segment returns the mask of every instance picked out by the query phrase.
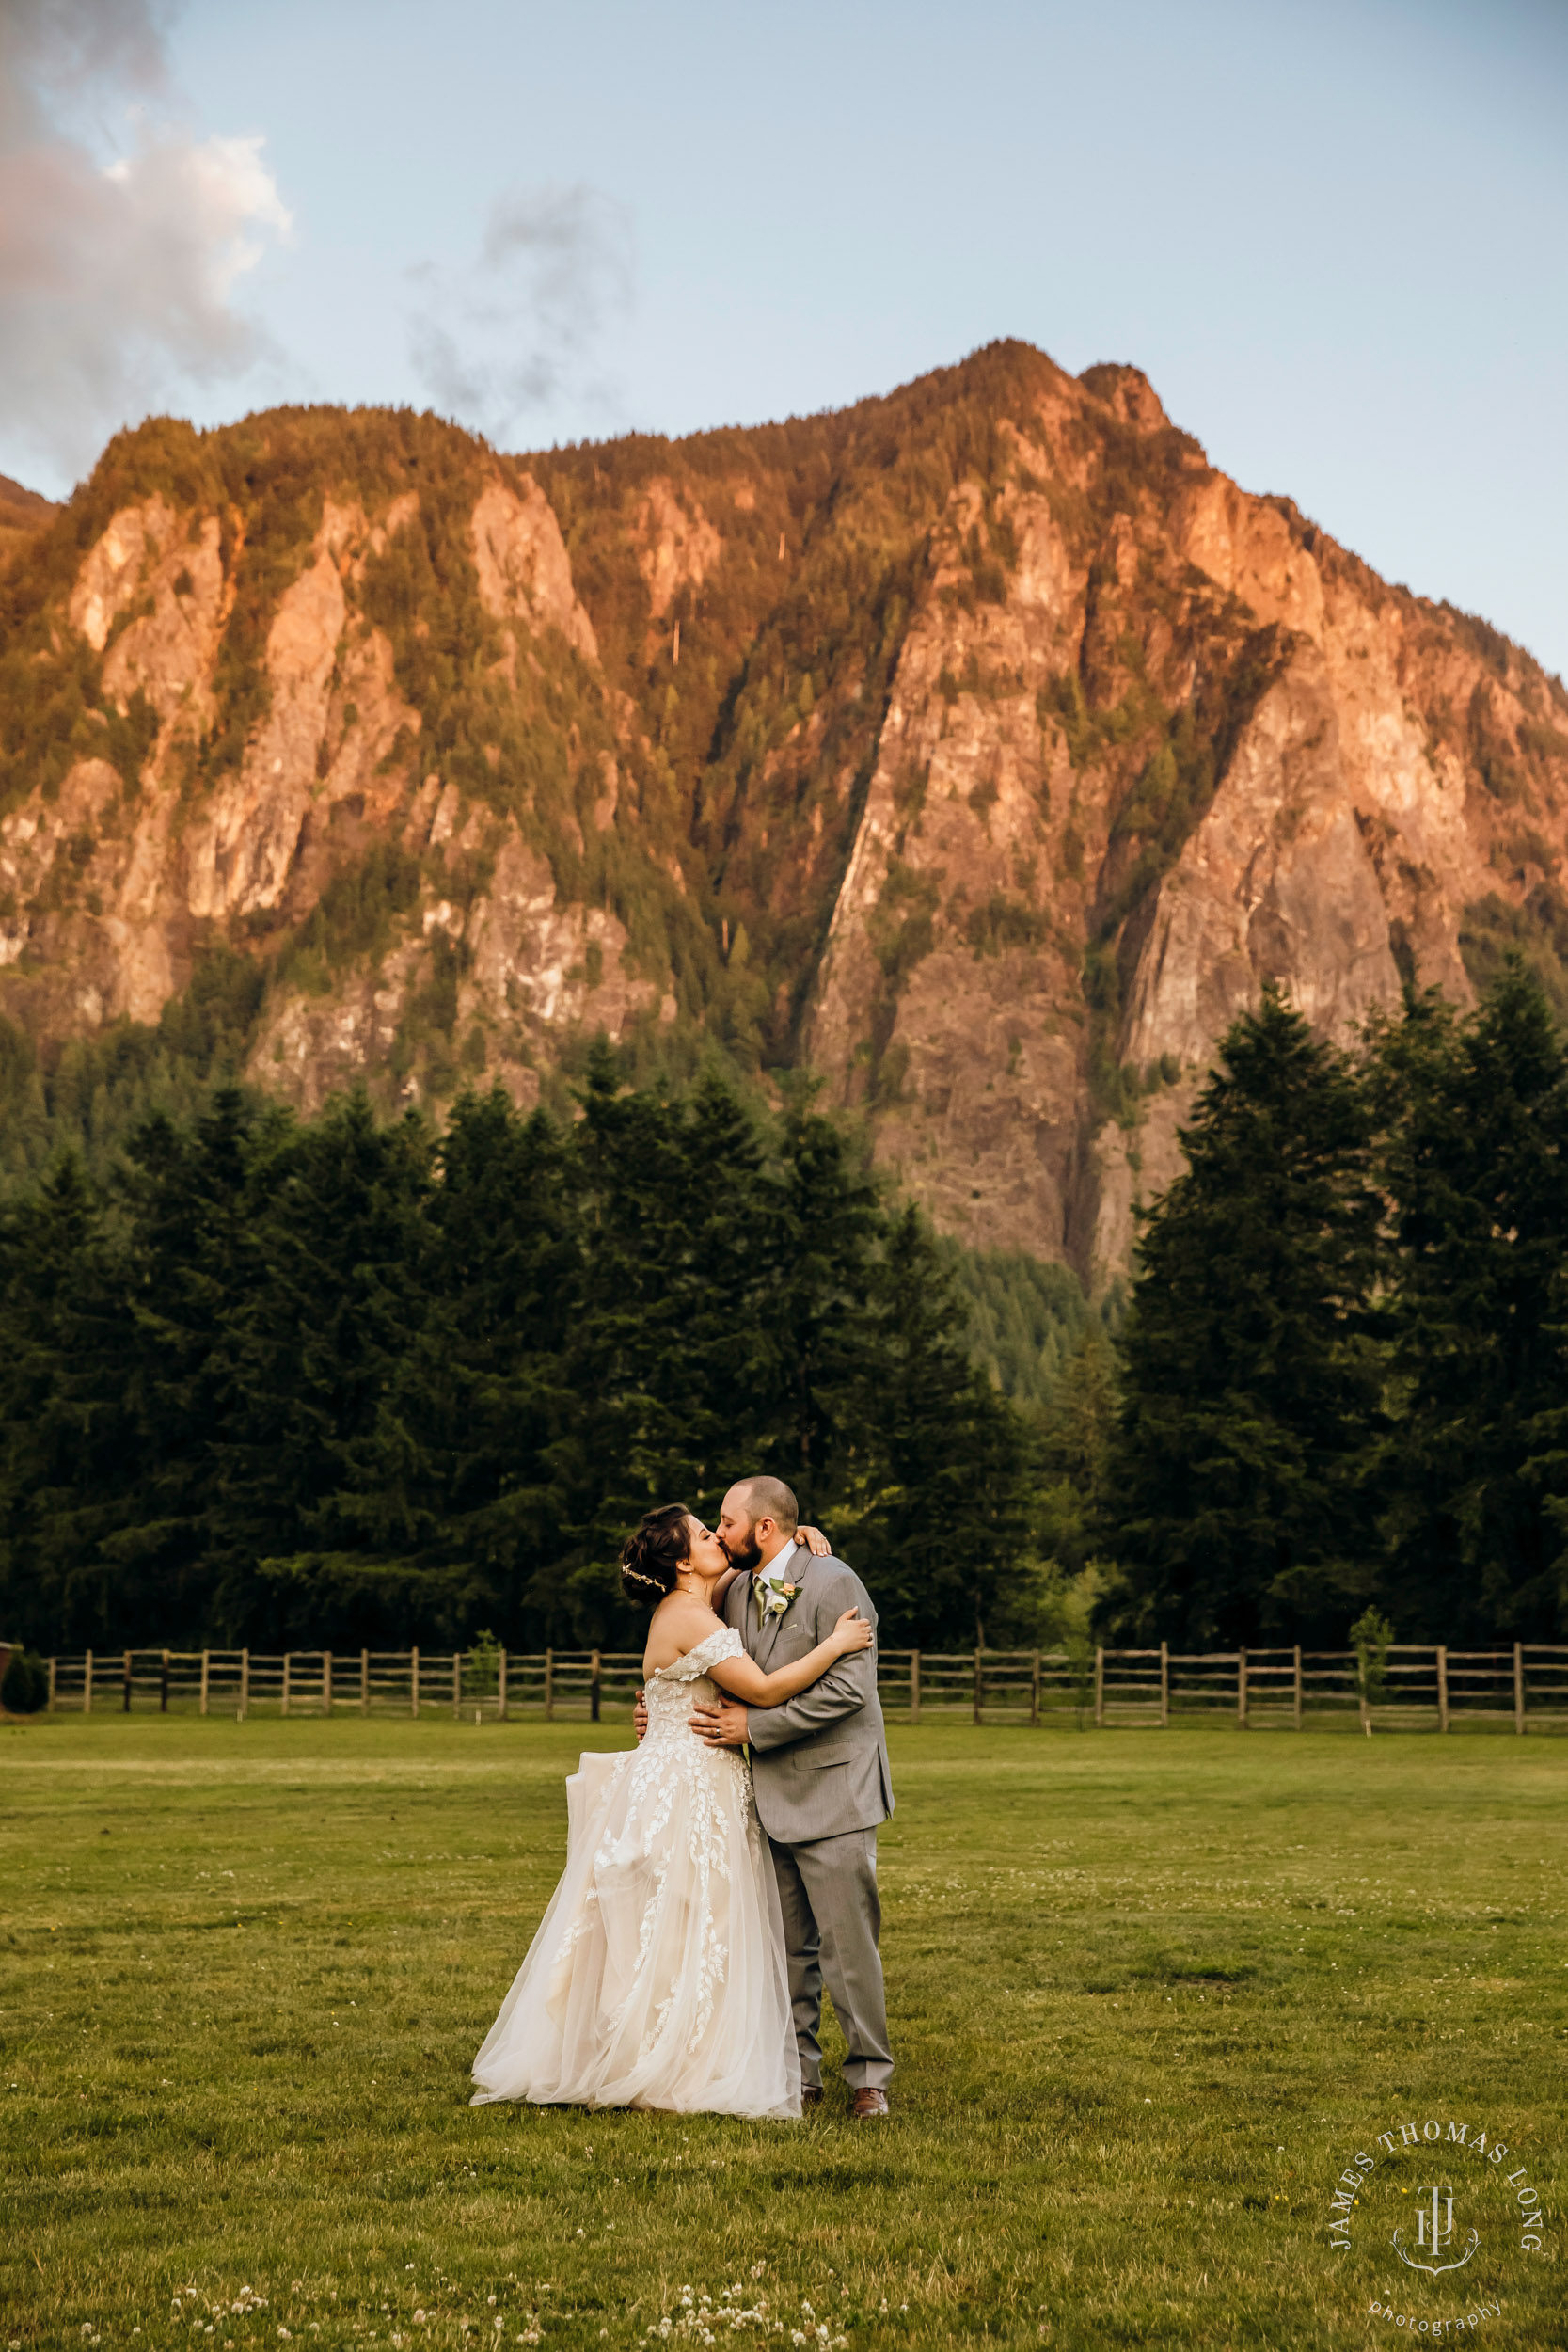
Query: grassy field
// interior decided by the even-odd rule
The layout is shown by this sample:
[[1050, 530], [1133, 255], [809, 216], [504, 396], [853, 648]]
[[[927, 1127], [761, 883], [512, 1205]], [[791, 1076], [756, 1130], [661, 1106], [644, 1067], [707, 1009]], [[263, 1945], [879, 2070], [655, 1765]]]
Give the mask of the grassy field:
[[[854, 2128], [836, 2083], [820, 2116], [799, 2125], [467, 2106], [467, 2067], [530, 1937], [562, 1857], [562, 1778], [580, 1744], [623, 1745], [620, 1727], [105, 1719], [3, 1729], [5, 1964], [0, 2104], [8, 2208], [0, 2251], [7, 2346], [229, 2347], [627, 2346], [644, 2340], [788, 2345], [1363, 2346], [1468, 2313], [1467, 2338], [1553, 2347], [1568, 2342], [1558, 2195], [1568, 1996], [1568, 1741], [920, 1728], [893, 1735], [899, 1812], [883, 1835], [884, 1944], [898, 2073], [887, 2125]], [[1402, 2266], [1388, 2244], [1422, 2187], [1452, 2174], [1455, 2219], [1482, 2226], [1476, 2260], [1438, 2280]], [[1504, 2137], [1507, 2164], [1402, 2149], [1397, 2127], [1434, 2118]], [[1355, 2150], [1375, 2153], [1349, 2254], [1328, 2246], [1329, 2197]], [[1516, 2167], [1548, 2211], [1541, 2252], [1517, 2250]]]

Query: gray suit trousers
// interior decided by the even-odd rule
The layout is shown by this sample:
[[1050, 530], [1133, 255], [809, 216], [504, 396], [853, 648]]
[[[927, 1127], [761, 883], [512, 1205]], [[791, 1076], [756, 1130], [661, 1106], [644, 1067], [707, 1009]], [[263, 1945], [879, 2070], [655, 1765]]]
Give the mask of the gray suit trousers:
[[869, 1827], [805, 1843], [784, 1844], [769, 1838], [788, 1950], [789, 1983], [803, 2085], [821, 2084], [820, 2019], [824, 1979], [848, 2048], [843, 2074], [851, 2088], [885, 2088], [893, 2073], [879, 1951], [880, 1907], [876, 1877], [877, 1832]]

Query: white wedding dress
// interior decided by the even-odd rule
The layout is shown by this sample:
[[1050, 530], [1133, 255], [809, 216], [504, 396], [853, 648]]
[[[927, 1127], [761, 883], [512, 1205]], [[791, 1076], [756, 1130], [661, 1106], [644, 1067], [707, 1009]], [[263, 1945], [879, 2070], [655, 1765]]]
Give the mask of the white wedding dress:
[[744, 1649], [739, 1634], [726, 1626], [646, 1680], [647, 1735], [635, 1751], [584, 1756], [568, 1782], [568, 1852], [564, 1870], [521, 1968], [474, 2063], [475, 2104], [503, 2100], [793, 2118], [800, 2114], [800, 2074], [790, 2009], [782, 1916], [770, 1855], [753, 1806], [748, 1761], [739, 1751], [711, 1749], [688, 1727], [692, 1704], [721, 1695], [704, 1669]]

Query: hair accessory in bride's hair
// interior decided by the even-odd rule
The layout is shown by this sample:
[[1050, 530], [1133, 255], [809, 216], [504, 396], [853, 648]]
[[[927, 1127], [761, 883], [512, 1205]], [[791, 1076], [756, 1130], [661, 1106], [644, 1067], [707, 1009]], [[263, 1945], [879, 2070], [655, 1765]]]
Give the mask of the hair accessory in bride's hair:
[[689, 1556], [689, 1513], [684, 1504], [669, 1504], [648, 1513], [624, 1547], [621, 1562], [623, 1583], [628, 1598], [649, 1608], [675, 1588], [679, 1572]]

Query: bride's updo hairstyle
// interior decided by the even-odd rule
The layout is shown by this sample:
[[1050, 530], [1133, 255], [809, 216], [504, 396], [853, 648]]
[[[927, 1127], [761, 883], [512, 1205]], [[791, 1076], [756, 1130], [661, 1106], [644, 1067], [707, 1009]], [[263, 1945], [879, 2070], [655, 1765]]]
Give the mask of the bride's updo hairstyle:
[[678, 1573], [689, 1556], [689, 1512], [684, 1504], [662, 1505], [648, 1513], [624, 1547], [621, 1562], [623, 1585], [628, 1600], [651, 1609], [675, 1587]]

